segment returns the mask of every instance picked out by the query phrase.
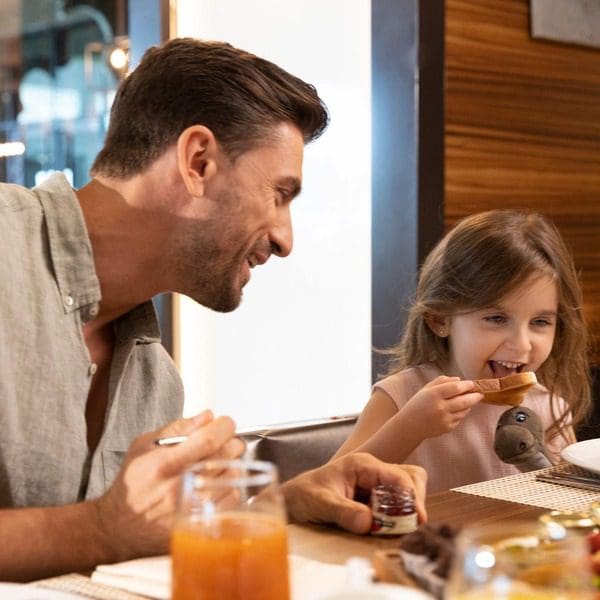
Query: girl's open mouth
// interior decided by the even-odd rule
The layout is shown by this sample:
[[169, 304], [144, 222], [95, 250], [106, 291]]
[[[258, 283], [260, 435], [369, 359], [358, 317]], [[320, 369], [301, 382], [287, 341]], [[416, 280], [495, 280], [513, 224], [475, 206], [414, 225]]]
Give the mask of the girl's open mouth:
[[510, 375], [521, 372], [525, 366], [524, 363], [517, 363], [508, 361], [494, 360], [490, 360], [488, 363], [495, 377], [501, 378]]

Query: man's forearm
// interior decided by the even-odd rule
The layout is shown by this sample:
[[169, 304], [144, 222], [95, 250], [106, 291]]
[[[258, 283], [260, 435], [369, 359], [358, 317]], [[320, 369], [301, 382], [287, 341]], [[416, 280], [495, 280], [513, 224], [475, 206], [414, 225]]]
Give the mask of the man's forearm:
[[103, 530], [96, 501], [81, 503], [49, 508], [33, 508], [0, 510], [0, 580], [9, 581], [28, 581], [68, 572], [90, 570], [99, 563], [112, 562], [119, 559], [114, 553], [112, 542]]
[[[104, 495], [92, 501], [50, 508], [29, 508], [0, 510], [0, 580], [26, 581], [68, 572], [92, 570], [97, 564], [116, 562], [144, 556], [160, 554], [168, 551], [169, 533], [176, 506], [180, 475], [190, 465], [213, 456], [221, 458], [238, 458], [244, 452], [244, 444], [234, 436], [235, 423], [227, 417], [213, 418], [212, 413], [206, 412], [194, 418], [177, 420], [160, 430], [142, 435], [134, 441], [115, 481]], [[188, 440], [168, 450], [157, 447], [154, 442], [155, 438], [186, 434]]]

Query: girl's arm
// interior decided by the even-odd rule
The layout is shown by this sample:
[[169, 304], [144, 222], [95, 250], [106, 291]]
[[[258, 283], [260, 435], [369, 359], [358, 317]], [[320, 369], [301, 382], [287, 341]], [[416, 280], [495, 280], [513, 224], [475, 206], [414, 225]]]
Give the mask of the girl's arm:
[[333, 457], [336, 458], [350, 452], [367, 452], [386, 462], [403, 462], [408, 456], [424, 439], [452, 431], [468, 413], [473, 405], [483, 398], [482, 394], [473, 391], [473, 382], [453, 377], [440, 376], [429, 383], [413, 396], [399, 411], [391, 398], [382, 389], [376, 389], [360, 417], [353, 432]]
[[[368, 443], [383, 426], [393, 420], [398, 413], [398, 409], [392, 399], [387, 393], [377, 387], [372, 394], [370, 399], [360, 416], [352, 433], [335, 454], [332, 459], [333, 460], [351, 452], [361, 450], [363, 446]], [[386, 460], [376, 452], [370, 452], [382, 460]], [[390, 461], [393, 462], [402, 462], [400, 461]]]
[[562, 432], [556, 433], [551, 437], [546, 434], [545, 444], [546, 448], [546, 452], [550, 455], [549, 458], [553, 464], [558, 464], [562, 461], [560, 454], [563, 448], [577, 441], [573, 427], [571, 425], [567, 425]]
[[[563, 448], [577, 441], [574, 429], [572, 425], [572, 414], [566, 402], [561, 396], [555, 400], [558, 404], [554, 405], [554, 399], [549, 408], [548, 404], [548, 399], [544, 398], [545, 402], [538, 414], [542, 414], [549, 419], [548, 423], [544, 423], [546, 429], [545, 434], [545, 444], [548, 457], [554, 465], [562, 461], [560, 454]], [[563, 426], [558, 432], [553, 428], [549, 428], [549, 424], [554, 422], [557, 418], [557, 415], [562, 415], [566, 414]], [[550, 414], [546, 415], [547, 411]]]

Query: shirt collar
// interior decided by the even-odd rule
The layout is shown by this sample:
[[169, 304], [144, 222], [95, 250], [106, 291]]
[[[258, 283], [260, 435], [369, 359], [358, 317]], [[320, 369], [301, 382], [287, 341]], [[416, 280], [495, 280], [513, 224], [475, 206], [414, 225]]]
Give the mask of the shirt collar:
[[115, 329], [117, 337], [120, 341], [125, 341], [133, 338], [140, 343], [161, 342], [160, 329], [157, 316], [154, 305], [151, 300], [139, 305], [118, 319], [115, 324]]
[[[34, 189], [40, 199], [46, 219], [50, 251], [56, 280], [60, 291], [63, 308], [66, 314], [81, 308], [82, 320], [86, 322], [94, 318], [98, 313], [101, 296], [100, 285], [96, 274], [92, 249], [83, 215], [75, 193], [66, 179], [62, 174], [56, 173]], [[149, 301], [136, 307], [118, 319], [115, 324], [117, 337], [122, 341], [133, 339], [141, 343], [161, 342], [160, 329], [153, 302]]]
[[33, 190], [39, 198], [44, 211], [51, 257], [64, 311], [68, 313], [83, 307], [82, 313], [84, 322], [93, 318], [98, 314], [98, 304], [101, 299], [100, 285], [96, 275], [91, 244], [80, 205], [74, 192], [64, 175], [58, 173], [53, 175]]

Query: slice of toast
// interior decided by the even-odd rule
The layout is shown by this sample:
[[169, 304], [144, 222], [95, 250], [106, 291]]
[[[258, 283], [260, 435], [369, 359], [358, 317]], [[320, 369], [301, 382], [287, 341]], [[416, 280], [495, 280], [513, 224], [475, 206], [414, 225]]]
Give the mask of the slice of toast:
[[387, 549], [380, 549], [375, 551], [372, 557], [372, 563], [376, 580], [379, 582], [399, 584], [415, 588], [419, 588], [418, 584], [412, 576], [405, 570], [400, 550], [389, 548]]
[[538, 382], [534, 372], [523, 372], [514, 374], [501, 378], [496, 378], [475, 380], [475, 390], [484, 394], [483, 402], [496, 405], [502, 405], [519, 406], [523, 401], [528, 390]]

